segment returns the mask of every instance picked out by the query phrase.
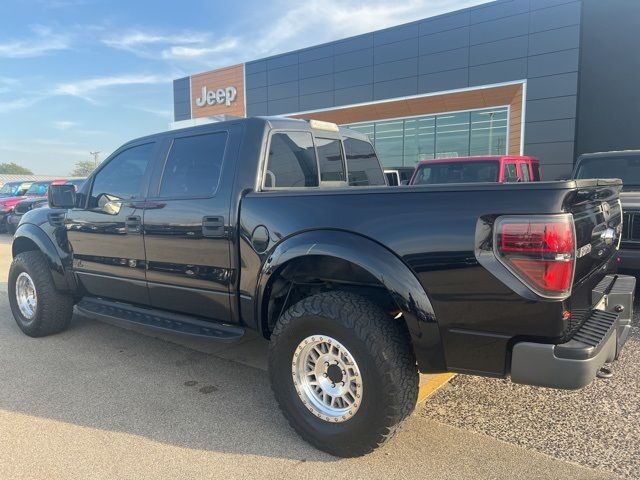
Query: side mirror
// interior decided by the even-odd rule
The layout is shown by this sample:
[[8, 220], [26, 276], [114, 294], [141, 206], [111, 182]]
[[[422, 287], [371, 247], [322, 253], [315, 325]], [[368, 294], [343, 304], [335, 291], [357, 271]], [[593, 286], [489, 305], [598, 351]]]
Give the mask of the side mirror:
[[48, 205], [52, 208], [57, 208], [70, 209], [75, 207], [75, 198], [76, 194], [74, 185], [68, 184], [61, 185], [50, 185], [48, 191]]
[[401, 185], [405, 186], [409, 184], [409, 180], [402, 180], [401, 183]]

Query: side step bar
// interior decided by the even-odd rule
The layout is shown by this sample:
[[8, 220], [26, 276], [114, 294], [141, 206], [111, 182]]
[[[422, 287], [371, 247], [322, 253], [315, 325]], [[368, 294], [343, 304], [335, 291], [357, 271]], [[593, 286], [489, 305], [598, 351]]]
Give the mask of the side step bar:
[[147, 327], [157, 330], [165, 331], [227, 343], [235, 342], [241, 339], [245, 332], [244, 328], [237, 326], [207, 321], [192, 317], [148, 308], [144, 308], [97, 298], [84, 298], [76, 306], [79, 312], [90, 317], [98, 319], [104, 319]]

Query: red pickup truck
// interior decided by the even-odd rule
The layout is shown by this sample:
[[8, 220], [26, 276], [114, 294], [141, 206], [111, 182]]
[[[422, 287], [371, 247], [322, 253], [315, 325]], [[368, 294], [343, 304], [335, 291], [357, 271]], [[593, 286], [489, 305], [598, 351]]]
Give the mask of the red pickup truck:
[[419, 163], [409, 183], [410, 185], [427, 184], [462, 183], [493, 182], [528, 182], [541, 180], [540, 163], [536, 158], [528, 156], [477, 156], [473, 157], [465, 157], [445, 158], [430, 160], [424, 160]]

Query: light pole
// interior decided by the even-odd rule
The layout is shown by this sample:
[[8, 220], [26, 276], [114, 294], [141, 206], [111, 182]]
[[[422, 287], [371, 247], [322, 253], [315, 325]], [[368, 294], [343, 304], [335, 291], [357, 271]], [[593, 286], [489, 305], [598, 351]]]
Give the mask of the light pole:
[[95, 151], [93, 152], [89, 152], [89, 154], [93, 156], [94, 164], [94, 170], [97, 166], [98, 162], [98, 156], [100, 152], [101, 151]]

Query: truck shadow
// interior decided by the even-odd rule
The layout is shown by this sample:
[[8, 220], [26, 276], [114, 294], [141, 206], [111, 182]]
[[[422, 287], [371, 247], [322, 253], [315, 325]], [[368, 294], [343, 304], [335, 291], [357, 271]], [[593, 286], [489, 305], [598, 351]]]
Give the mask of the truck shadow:
[[0, 391], [0, 409], [92, 428], [144, 436], [158, 442], [199, 450], [247, 454], [306, 461], [334, 461], [338, 459], [312, 448], [296, 435], [283, 418], [273, 397], [266, 372], [112, 325], [75, 316], [71, 326], [66, 332], [46, 338], [34, 339], [24, 336], [14, 322], [6, 298], [6, 283], [0, 286], [0, 361], [3, 365], [2, 384]]

